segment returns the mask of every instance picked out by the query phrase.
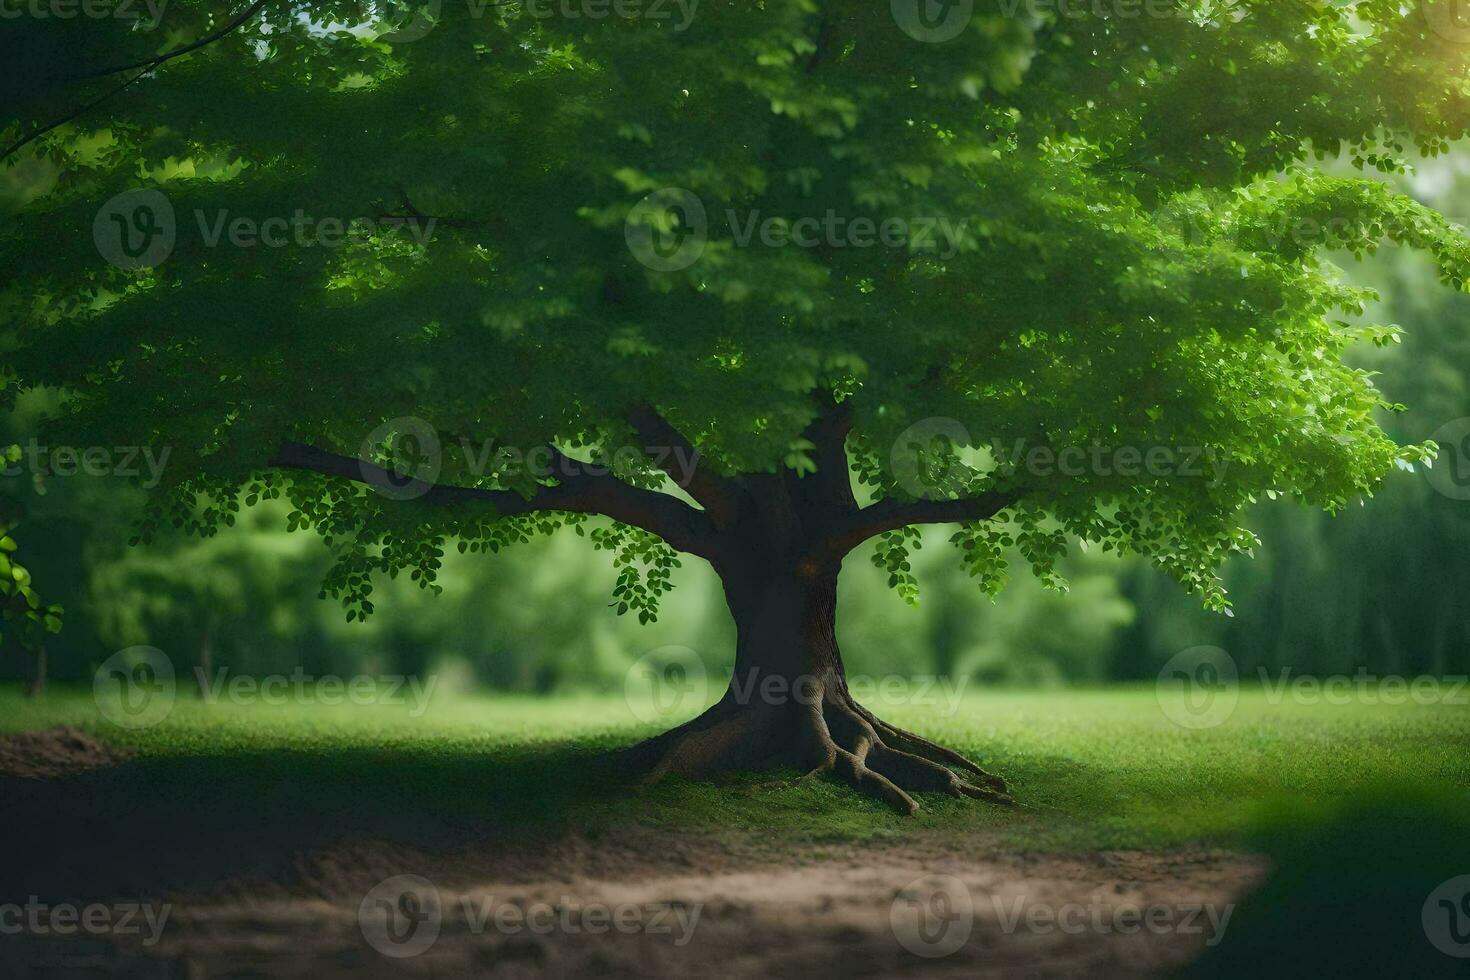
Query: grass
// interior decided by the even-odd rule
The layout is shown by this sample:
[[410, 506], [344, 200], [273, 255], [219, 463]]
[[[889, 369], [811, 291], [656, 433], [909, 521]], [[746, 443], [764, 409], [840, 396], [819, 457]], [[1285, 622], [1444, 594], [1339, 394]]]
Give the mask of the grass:
[[36, 797], [31, 804], [51, 810], [117, 805], [156, 825], [187, 812], [187, 835], [217, 819], [227, 825], [245, 812], [259, 829], [276, 820], [328, 834], [351, 829], [419, 838], [483, 823], [513, 829], [577, 828], [596, 835], [628, 822], [746, 832], [782, 840], [837, 841], [938, 831], [981, 835], [1003, 846], [1031, 850], [1168, 847], [1190, 843], [1244, 845], [1264, 813], [1322, 813], [1354, 797], [1383, 794], [1465, 800], [1470, 789], [1470, 710], [1463, 704], [1302, 704], [1246, 688], [1228, 721], [1195, 731], [1169, 722], [1151, 685], [1087, 690], [970, 693], [949, 713], [936, 707], [871, 705], [883, 717], [959, 749], [1006, 777], [1024, 806], [1010, 809], [926, 796], [922, 814], [904, 820], [832, 779], [793, 783], [793, 774], [749, 774], [706, 784], [675, 780], [642, 790], [627, 787], [598, 754], [663, 728], [638, 723], [621, 697], [440, 697], [421, 715], [406, 705], [213, 705], [182, 697], [162, 723], [139, 730], [121, 729], [99, 716], [88, 690], [54, 689], [43, 702], [28, 702], [15, 689], [0, 689], [0, 734], [72, 724], [137, 754], [133, 762], [97, 776], [77, 799]]

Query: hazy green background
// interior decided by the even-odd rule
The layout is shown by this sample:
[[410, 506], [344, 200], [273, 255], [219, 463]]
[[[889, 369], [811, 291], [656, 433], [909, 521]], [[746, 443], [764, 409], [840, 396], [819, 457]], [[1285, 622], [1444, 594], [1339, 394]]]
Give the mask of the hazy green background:
[[[372, 621], [349, 625], [336, 605], [316, 598], [328, 554], [314, 533], [286, 534], [283, 509], [248, 510], [239, 527], [210, 540], [165, 536], [147, 550], [126, 546], [139, 495], [120, 478], [53, 477], [40, 484], [27, 475], [0, 477], [0, 509], [25, 516], [19, 534], [44, 596], [67, 607], [67, 628], [48, 646], [52, 680], [84, 679], [110, 653], [133, 644], [157, 645], [183, 666], [208, 653], [212, 664], [241, 672], [439, 672], [452, 685], [531, 691], [620, 687], [629, 663], [650, 650], [672, 644], [693, 648], [713, 670], [731, 661], [734, 634], [713, 573], [698, 559], [687, 558], [658, 623], [644, 628], [607, 605], [614, 576], [608, 557], [569, 533], [490, 558], [450, 552], [437, 599], [406, 582], [380, 584]], [[1266, 544], [1255, 560], [1231, 564], [1226, 577], [1236, 604], [1233, 619], [1205, 612], [1176, 585], [1140, 562], [1076, 553], [1068, 562], [1069, 594], [1046, 593], [1016, 564], [1011, 584], [995, 604], [984, 597], [953, 559], [944, 528], [931, 529], [914, 561], [923, 597], [914, 609], [888, 591], [865, 551], [851, 556], [842, 579], [838, 629], [852, 674], [947, 673], [985, 684], [1029, 686], [1152, 678], [1167, 658], [1193, 645], [1221, 645], [1244, 671], [1289, 669], [1296, 673], [1444, 674], [1469, 672], [1470, 503], [1437, 493], [1423, 474], [1402, 473], [1370, 504], [1333, 518], [1281, 502], [1262, 502], [1252, 521]], [[1385, 423], [1401, 441], [1425, 440], [1445, 423], [1470, 415], [1470, 298], [1438, 287], [1426, 265], [1395, 249], [1358, 264], [1344, 257], [1346, 274], [1379, 287], [1390, 319], [1409, 329], [1402, 346], [1358, 352], [1359, 361], [1381, 372], [1381, 388], [1410, 409]], [[1470, 154], [1463, 152], [1425, 167], [1408, 188], [1458, 221], [1470, 214]], [[32, 398], [14, 418], [0, 419], [0, 443], [26, 438], [27, 414], [45, 410], [45, 399]], [[0, 659], [0, 679], [28, 674], [28, 656], [9, 648]], [[1465, 463], [1448, 446], [1440, 467]]]

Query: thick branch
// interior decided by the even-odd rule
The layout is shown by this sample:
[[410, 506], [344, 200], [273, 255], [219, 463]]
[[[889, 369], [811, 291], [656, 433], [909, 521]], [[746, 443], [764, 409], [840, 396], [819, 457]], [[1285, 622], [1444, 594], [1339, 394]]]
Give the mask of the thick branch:
[[[435, 484], [416, 487], [412, 500], [433, 506], [473, 503], [487, 504], [499, 516], [556, 511], [597, 514], [656, 534], [675, 549], [709, 559], [713, 553], [714, 528], [706, 516], [673, 496], [632, 486], [605, 472], [595, 470], [552, 449], [548, 456], [557, 485], [540, 487], [529, 499], [513, 491]], [[311, 471], [401, 493], [405, 479], [374, 463], [296, 442], [283, 441], [270, 463], [271, 467]]]
[[630, 411], [629, 420], [644, 450], [664, 472], [706, 510], [717, 527], [727, 526], [736, 508], [733, 484], [716, 475], [692, 443], [651, 406], [643, 404]]
[[971, 522], [989, 519], [1021, 498], [1021, 491], [989, 491], [977, 496], [953, 500], [923, 500], [908, 502], [891, 499], [882, 500], [853, 514], [823, 542], [824, 557], [831, 559], [840, 558], [868, 539], [878, 534], [912, 525]]

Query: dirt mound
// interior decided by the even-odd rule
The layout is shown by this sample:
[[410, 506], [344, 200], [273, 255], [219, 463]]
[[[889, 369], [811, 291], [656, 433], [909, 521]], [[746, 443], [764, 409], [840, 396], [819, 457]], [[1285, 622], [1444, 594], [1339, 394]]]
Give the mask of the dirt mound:
[[64, 777], [116, 764], [128, 757], [127, 753], [103, 743], [92, 736], [72, 726], [63, 726], [50, 729], [0, 736], [0, 777], [15, 777], [37, 779]]

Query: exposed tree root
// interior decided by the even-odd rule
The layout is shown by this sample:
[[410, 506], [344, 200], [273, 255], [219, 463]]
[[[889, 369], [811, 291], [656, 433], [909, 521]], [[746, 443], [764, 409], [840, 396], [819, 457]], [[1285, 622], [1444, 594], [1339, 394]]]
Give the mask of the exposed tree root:
[[[987, 772], [957, 752], [884, 722], [856, 703], [839, 682], [798, 700], [779, 704], [742, 704], [728, 696], [696, 719], [632, 748], [629, 760], [644, 773], [644, 782], [653, 782], [670, 773], [695, 778], [721, 771], [792, 766], [808, 771], [807, 776], [834, 774], [861, 792], [881, 800], [907, 816], [921, 809], [911, 792], [939, 792], [1003, 804], [1013, 803], [1001, 778]], [[981, 784], [964, 779], [950, 768], [962, 770]]]

